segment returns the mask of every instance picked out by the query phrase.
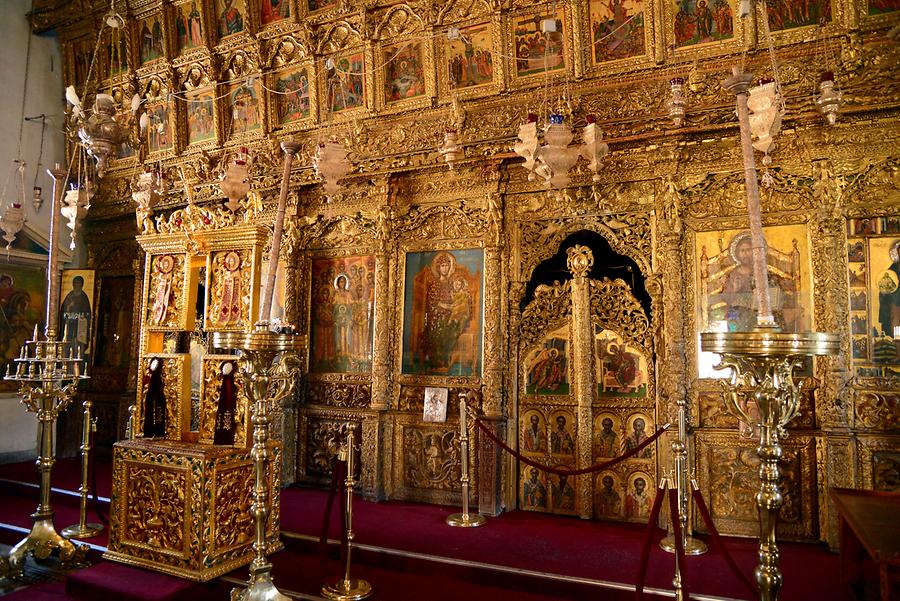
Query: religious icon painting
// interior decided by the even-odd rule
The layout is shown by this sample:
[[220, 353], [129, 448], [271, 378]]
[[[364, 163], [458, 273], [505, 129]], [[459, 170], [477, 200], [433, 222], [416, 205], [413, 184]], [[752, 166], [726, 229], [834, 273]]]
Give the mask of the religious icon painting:
[[460, 36], [454, 40], [446, 39], [443, 43], [443, 54], [446, 64], [447, 88], [452, 91], [465, 90], [493, 83], [494, 79], [493, 52], [493, 35], [490, 25], [485, 23], [460, 28]]
[[215, 0], [215, 16], [217, 24], [218, 34], [220, 39], [242, 32], [250, 24], [245, 22], [248, 16], [247, 5], [247, 0]]
[[650, 516], [650, 511], [653, 500], [654, 491], [656, 490], [655, 481], [649, 477], [649, 475], [643, 472], [634, 472], [628, 476], [625, 497], [625, 516], [628, 521], [646, 522]]
[[570, 456], [574, 457], [576, 449], [575, 441], [577, 437], [575, 416], [572, 412], [563, 410], [554, 411], [550, 416], [550, 450], [552, 455], [557, 456]]
[[211, 275], [207, 284], [206, 315], [206, 329], [210, 331], [242, 329], [250, 319], [253, 295], [251, 285], [251, 260], [246, 251], [229, 250], [213, 252], [209, 258], [209, 271]]
[[85, 82], [91, 64], [95, 42], [88, 36], [76, 40], [72, 43], [73, 61], [72, 59], [73, 71], [72, 76], [74, 84], [80, 84]]
[[638, 349], [627, 345], [617, 333], [595, 326], [595, 363], [597, 390], [599, 395], [605, 397], [646, 397], [649, 378], [647, 361], [643, 353]]
[[334, 114], [341, 113], [366, 106], [365, 71], [365, 56], [362, 50], [345, 54], [334, 58], [334, 68], [325, 71], [324, 80], [324, 96], [327, 109]]
[[735, 9], [730, 0], [674, 0], [674, 22], [675, 46], [678, 48], [728, 39], [734, 37], [734, 17]]
[[597, 460], [603, 460], [617, 457], [620, 453], [623, 437], [623, 428], [619, 416], [610, 412], [605, 412], [595, 416], [593, 431], [594, 435], [593, 446], [593, 457]]
[[261, 86], [259, 82], [249, 85], [245, 81], [228, 87], [226, 100], [228, 108], [228, 138], [241, 137], [258, 132], [262, 129], [262, 121], [263, 110], [260, 102]]
[[426, 387], [424, 392], [423, 411], [423, 422], [446, 422], [449, 389], [442, 387]]
[[275, 126], [284, 126], [301, 122], [310, 119], [313, 114], [313, 94], [311, 87], [312, 67], [307, 65], [283, 70], [275, 74], [272, 79], [274, 92], [272, 96], [275, 108]]
[[149, 122], [145, 133], [148, 151], [152, 154], [169, 151], [174, 148], [174, 138], [172, 124], [173, 111], [166, 99], [156, 99], [144, 103], [144, 111], [148, 116]]
[[872, 16], [884, 14], [900, 11], [900, 0], [869, 0], [867, 7], [867, 12], [869, 16]]
[[369, 373], [372, 367], [375, 276], [375, 260], [373, 256], [353, 256], [337, 258], [318, 258], [313, 260], [311, 266], [311, 305], [310, 373]]
[[[563, 71], [566, 67], [565, 56], [566, 45], [565, 40], [565, 19], [563, 9], [559, 9], [554, 13], [536, 13], [515, 19], [511, 38], [513, 42], [515, 75], [519, 78]], [[545, 24], [553, 24], [546, 28], [553, 31], [544, 31]]]
[[546, 335], [542, 345], [528, 353], [524, 362], [525, 368], [526, 394], [533, 395], [568, 395], [570, 391], [570, 384], [568, 374], [568, 326], [564, 326]]
[[404, 311], [402, 345], [402, 373], [414, 375], [457, 376], [480, 376], [483, 320], [483, 249], [465, 249], [464, 250], [411, 252], [406, 255], [403, 305]]
[[138, 21], [138, 35], [139, 61], [142, 65], [165, 56], [164, 41], [164, 27], [162, 15], [158, 13]]
[[520, 452], [531, 455], [537, 455], [546, 456], [548, 450], [546, 421], [543, 415], [540, 411], [534, 409], [530, 409], [522, 413], [521, 424]]
[[885, 450], [872, 453], [872, 489], [877, 491], [894, 492], [900, 492], [900, 461], [900, 453], [895, 450]]
[[174, 6], [175, 41], [179, 53], [196, 48], [202, 47], [205, 43], [204, 33], [206, 28], [205, 19], [202, 10], [203, 4], [195, 0]]
[[619, 474], [611, 471], [604, 471], [599, 473], [596, 477], [594, 489], [594, 509], [595, 517], [610, 519], [620, 519], [623, 517], [624, 501], [624, 493]]
[[186, 94], [187, 138], [189, 145], [216, 140], [215, 105], [214, 90], [208, 89], [191, 91]]
[[127, 36], [125, 32], [119, 29], [111, 29], [104, 44], [104, 50], [106, 67], [105, 71], [110, 77], [114, 77], [123, 73], [127, 72], [129, 68], [127, 46]]
[[384, 65], [384, 103], [389, 103], [423, 96], [426, 92], [426, 87], [424, 65], [423, 46], [422, 42], [405, 42], [391, 45], [385, 45], [382, 50], [382, 54]]
[[643, 0], [592, 0], [589, 5], [592, 58], [595, 65], [609, 61], [639, 56], [645, 54], [645, 23], [644, 16], [645, 4]]
[[769, 26], [772, 31], [789, 29], [811, 25], [824, 24], [831, 21], [831, 0], [784, 0], [780, 2], [766, 3]]
[[283, 20], [291, 17], [291, 4], [292, 0], [260, 0], [260, 24], [263, 26]]
[[150, 267], [150, 276], [145, 289], [146, 296], [144, 305], [146, 309], [145, 320], [146, 327], [158, 330], [181, 330], [186, 312], [184, 308], [185, 274], [186, 270], [185, 255], [179, 254], [164, 254], [151, 256], [148, 260]]
[[[891, 378], [900, 378], [900, 237], [895, 234], [882, 235], [874, 232], [861, 241], [865, 244], [868, 261], [864, 264], [850, 264], [867, 270], [867, 291], [851, 291], [851, 331], [853, 335], [853, 349], [854, 367], [858, 370], [864, 367], [872, 371], [881, 371], [880, 377]], [[861, 297], [855, 300], [854, 293]]]
[[[625, 422], [625, 435], [618, 453], [623, 453], [631, 451], [638, 447], [648, 439], [653, 433], [653, 422], [648, 416], [640, 413], [636, 413], [628, 416]], [[651, 444], [638, 451], [631, 459], [651, 459], [653, 455], [653, 445]]]
[[[714, 331], [731, 332], [750, 331], [756, 326], [758, 301], [753, 281], [753, 256], [749, 230], [730, 230], [697, 233], [695, 246], [698, 281], [695, 285], [698, 295], [697, 333]], [[812, 299], [809, 244], [806, 227], [801, 224], [765, 227], [764, 232], [768, 247], [766, 255], [769, 290], [773, 315], [782, 331], [797, 332], [810, 330]], [[712, 368], [718, 361], [718, 354], [699, 352], [699, 376], [705, 378], [720, 378], [727, 375]]]
[[[15, 371], [14, 359], [18, 357], [25, 341], [32, 339], [35, 326], [44, 327], [47, 284], [46, 277], [41, 269], [4, 263], [0, 270], [0, 307], [5, 318], [4, 326], [0, 330], [0, 366], [5, 371], [10, 370]], [[0, 380], [0, 391], [10, 393], [17, 389], [16, 383]], [[89, 290], [93, 294], [93, 281]], [[68, 291], [60, 297], [65, 299]], [[73, 334], [79, 331], [73, 328]]]
[[[565, 474], [551, 474], [548, 476], [550, 487], [550, 506], [552, 513], [558, 514], [571, 515], [576, 514], [576, 477]], [[574, 469], [574, 466], [569, 464], [561, 464], [553, 466], [556, 468], [567, 469]]]
[[528, 466], [523, 464], [520, 477], [521, 485], [521, 490], [520, 503], [522, 509], [534, 511], [548, 511], [548, 499], [547, 480], [546, 473], [534, 467]]

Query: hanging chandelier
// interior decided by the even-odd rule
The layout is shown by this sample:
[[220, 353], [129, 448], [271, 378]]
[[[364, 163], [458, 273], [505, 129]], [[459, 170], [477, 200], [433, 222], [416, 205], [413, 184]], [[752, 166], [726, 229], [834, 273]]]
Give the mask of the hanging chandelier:
[[528, 121], [519, 128], [518, 140], [514, 146], [514, 152], [525, 159], [523, 166], [529, 173], [528, 180], [532, 181], [539, 177], [543, 179], [549, 188], [560, 190], [568, 186], [571, 178], [569, 173], [580, 156], [586, 158], [588, 169], [593, 173], [592, 182], [600, 181], [599, 173], [602, 161], [608, 152], [608, 146], [603, 140], [603, 133], [594, 116], [589, 114], [586, 118], [586, 125], [582, 132], [582, 144], [577, 146], [569, 146], [576, 135], [565, 121], [564, 115], [558, 112], [549, 114], [549, 120], [543, 131], [543, 144], [537, 125], [537, 115], [529, 114]]
[[233, 212], [237, 211], [240, 206], [240, 201], [244, 199], [251, 188], [250, 181], [248, 161], [249, 152], [246, 147], [241, 147], [233, 160], [228, 164], [220, 179], [219, 185], [220, 189], [227, 199], [225, 205], [229, 210]]
[[70, 249], [73, 250], [77, 247], [75, 242], [78, 228], [90, 208], [90, 201], [94, 195], [94, 189], [91, 181], [88, 179], [82, 187], [75, 187], [65, 192], [63, 200], [63, 206], [60, 210], [60, 214], [67, 219], [67, 225], [70, 229]]

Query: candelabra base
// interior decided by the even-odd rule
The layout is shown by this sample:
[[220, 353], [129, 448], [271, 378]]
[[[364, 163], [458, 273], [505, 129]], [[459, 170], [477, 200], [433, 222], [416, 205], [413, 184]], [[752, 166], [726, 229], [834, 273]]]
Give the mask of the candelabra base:
[[486, 522], [486, 518], [480, 514], [464, 513], [451, 514], [446, 518], [446, 522], [449, 526], [466, 528], [483, 526]]
[[[704, 542], [692, 537], [688, 536], [685, 542], [685, 555], [694, 556], [705, 554], [707, 552], [708, 548]], [[662, 539], [659, 544], [660, 548], [667, 552], [672, 553], [676, 552], [675, 537], [670, 535]]]
[[31, 531], [26, 537], [12, 548], [7, 558], [9, 578], [17, 578], [22, 576], [27, 555], [32, 554], [36, 559], [41, 560], [48, 558], [54, 550], [58, 551], [60, 566], [64, 568], [77, 567], [84, 564], [89, 547], [85, 545], [76, 545], [66, 538], [57, 533], [53, 520], [53, 512], [48, 513], [35, 513], [31, 515], [34, 521]]
[[367, 598], [372, 595], [373, 591], [372, 587], [367, 581], [360, 579], [343, 579], [333, 584], [329, 584], [322, 587], [321, 592], [322, 596], [328, 599], [336, 601], [356, 601]]
[[248, 587], [244, 589], [232, 588], [231, 597], [231, 601], [290, 601], [290, 598], [281, 593], [274, 584], [272, 580], [271, 573], [272, 566], [268, 564], [258, 568], [251, 568], [250, 581]]
[[101, 524], [93, 523], [85, 523], [84, 525], [78, 524], [65, 527], [60, 533], [67, 538], [75, 538], [77, 539], [90, 538], [95, 536], [102, 532], [104, 528]]

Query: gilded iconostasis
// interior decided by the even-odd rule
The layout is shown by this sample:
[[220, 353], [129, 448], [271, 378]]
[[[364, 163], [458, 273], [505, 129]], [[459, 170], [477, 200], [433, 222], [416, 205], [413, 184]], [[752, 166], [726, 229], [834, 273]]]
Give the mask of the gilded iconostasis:
[[[743, 174], [733, 98], [720, 84], [740, 63], [757, 76], [772, 76], [771, 57], [776, 55], [788, 110], [761, 193], [773, 311], [782, 329], [838, 332], [843, 353], [802, 366], [803, 407], [785, 442], [780, 537], [836, 542], [836, 522], [825, 491], [832, 486], [900, 490], [900, 125], [900, 45], [887, 34], [900, 23], [898, 0], [780, 0], [741, 19], [735, 0], [568, 0], [551, 3], [511, 0], [376, 1], [320, 0], [127, 0], [127, 31], [103, 39], [90, 90], [111, 93], [126, 114], [135, 93], [149, 119], [139, 151], [122, 151], [100, 183], [86, 228], [91, 270], [95, 268], [101, 302], [135, 270], [149, 274], [134, 284], [131, 327], [99, 315], [101, 323], [126, 330], [135, 347], [127, 378], [112, 381], [126, 394], [112, 405], [122, 421], [141, 384], [148, 355], [203, 366], [207, 331], [245, 328], [255, 318], [258, 256], [217, 254], [199, 242], [224, 223], [271, 224], [283, 158], [278, 142], [291, 136], [302, 145], [290, 177], [288, 213], [272, 318], [310, 337], [305, 374], [296, 394], [278, 410], [285, 480], [325, 485], [330, 479], [331, 436], [344, 420], [355, 420], [362, 430], [361, 492], [369, 497], [448, 503], [460, 502], [459, 393], [473, 392], [475, 408], [491, 428], [524, 455], [552, 466], [583, 468], [632, 448], [676, 417], [677, 400], [689, 400], [689, 462], [722, 532], [750, 535], [756, 531], [757, 465], [753, 429], [725, 412], [715, 356], [699, 352], [699, 332], [740, 329], [755, 321]], [[645, 521], [657, 481], [671, 466], [672, 433], [606, 472], [569, 478], [540, 472], [503, 455], [470, 424], [473, 443], [471, 500], [485, 514], [515, 508], [608, 520]], [[550, 105], [579, 131], [589, 115], [601, 126], [611, 149], [595, 176], [580, 159], [565, 190], [549, 190], [523, 168], [512, 147], [530, 112], [545, 120]], [[57, 28], [64, 48], [66, 80], [82, 92], [105, 3], [80, 0], [60, 9], [35, 7], [36, 25]], [[347, 147], [352, 169], [328, 199], [311, 165], [317, 145], [332, 138]], [[227, 220], [217, 181], [242, 147], [248, 148], [251, 192]], [[135, 219], [132, 193], [143, 170], [159, 170], [170, 185], [158, 203]], [[833, 126], [815, 109], [821, 71], [832, 71], [844, 103]], [[578, 277], [565, 266], [566, 251], [578, 243], [592, 249], [595, 267]], [[434, 421], [423, 416], [426, 388], [448, 390], [446, 419]], [[141, 252], [134, 237], [182, 239], [180, 250]], [[441, 148], [448, 130], [456, 133], [463, 150], [449, 169]], [[684, 119], [673, 122], [672, 78], [683, 78]], [[199, 438], [203, 416], [171, 416]], [[195, 381], [196, 413], [204, 369], [176, 368]], [[196, 305], [203, 319], [182, 319]]]

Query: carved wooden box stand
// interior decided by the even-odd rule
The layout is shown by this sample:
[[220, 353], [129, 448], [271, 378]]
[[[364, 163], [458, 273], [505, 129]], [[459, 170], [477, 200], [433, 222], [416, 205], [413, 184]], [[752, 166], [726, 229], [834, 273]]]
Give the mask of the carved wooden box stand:
[[[157, 232], [137, 238], [146, 254], [141, 320], [140, 363], [143, 377], [131, 420], [132, 438], [114, 445], [114, 481], [109, 546], [105, 557], [204, 582], [246, 564], [253, 558], [254, 524], [250, 512], [254, 478], [249, 403], [237, 374], [238, 355], [210, 354], [209, 332], [242, 332], [251, 330], [251, 316], [257, 311], [261, 258], [266, 229], [248, 225], [227, 225], [234, 215], [223, 210], [213, 211], [190, 206], [157, 225]], [[281, 441], [268, 442], [271, 512], [265, 529], [269, 552], [279, 550], [279, 497], [281, 478]]]

